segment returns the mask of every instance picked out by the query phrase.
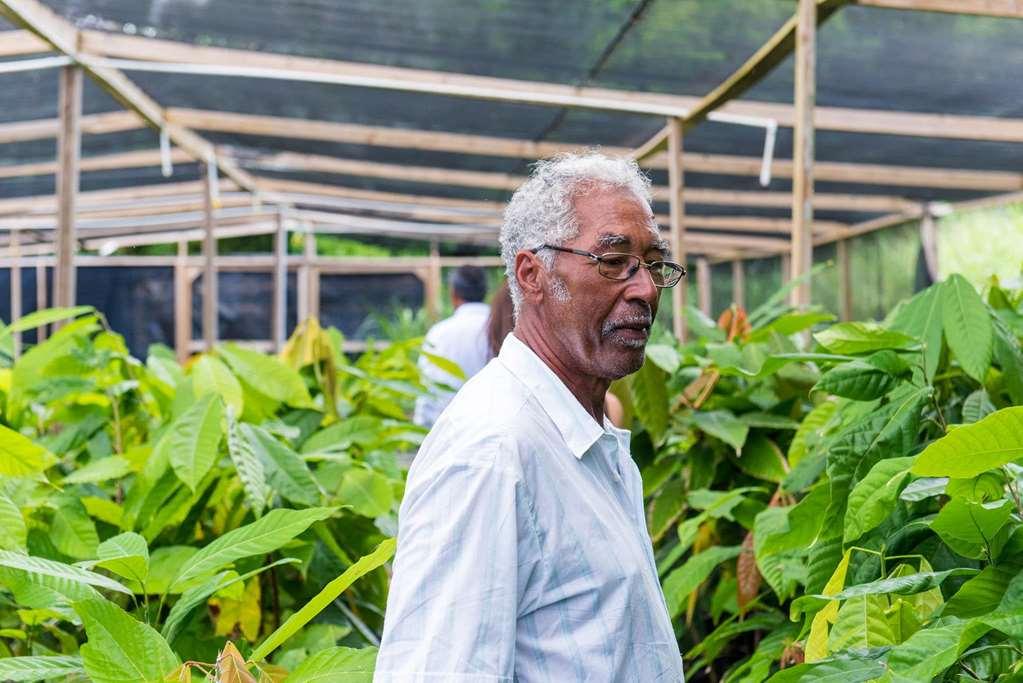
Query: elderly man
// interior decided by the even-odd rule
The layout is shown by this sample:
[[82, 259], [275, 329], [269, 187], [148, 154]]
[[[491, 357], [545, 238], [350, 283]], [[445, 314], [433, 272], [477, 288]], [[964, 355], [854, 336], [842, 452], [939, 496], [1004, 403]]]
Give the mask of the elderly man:
[[649, 183], [632, 161], [590, 154], [542, 161], [507, 206], [501, 238], [517, 323], [495, 359], [463, 387], [427, 438], [411, 468], [399, 518], [399, 542], [375, 679], [376, 683], [533, 681], [682, 682], [682, 661], [659, 582], [643, 511], [641, 479], [629, 451], [629, 432], [612, 427], [601, 411], [609, 383], [641, 368], [660, 288], [674, 286], [685, 273], [680, 265], [669, 262], [651, 211]]

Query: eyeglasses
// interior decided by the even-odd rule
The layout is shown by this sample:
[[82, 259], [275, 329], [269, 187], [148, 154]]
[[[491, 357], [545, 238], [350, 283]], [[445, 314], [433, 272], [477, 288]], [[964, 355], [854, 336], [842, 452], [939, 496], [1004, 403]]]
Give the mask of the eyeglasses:
[[686, 274], [685, 268], [680, 264], [668, 261], [659, 261], [645, 262], [640, 257], [626, 253], [607, 253], [599, 255], [586, 251], [544, 244], [529, 251], [534, 254], [543, 249], [547, 249], [584, 256], [588, 258], [597, 264], [599, 274], [609, 279], [619, 281], [629, 280], [641, 267], [648, 269], [651, 275], [654, 285], [660, 288], [669, 288], [675, 286]]

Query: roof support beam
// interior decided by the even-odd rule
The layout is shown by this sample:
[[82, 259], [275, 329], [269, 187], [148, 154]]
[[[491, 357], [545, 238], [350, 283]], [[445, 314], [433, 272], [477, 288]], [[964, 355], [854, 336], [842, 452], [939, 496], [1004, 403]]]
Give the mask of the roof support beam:
[[881, 8], [967, 14], [996, 17], [1023, 18], [1023, 3], [1019, 0], [854, 0], [857, 4]]
[[6, 30], [0, 31], [0, 58], [34, 55], [51, 52], [52, 48], [48, 43], [40, 39], [31, 32], [23, 30]]
[[0, 0], [0, 12], [14, 23], [28, 30], [50, 45], [59, 53], [66, 55], [79, 62], [88, 74], [126, 108], [136, 112], [150, 125], [159, 130], [165, 130], [174, 144], [185, 150], [196, 160], [216, 163], [223, 174], [238, 183], [243, 188], [254, 191], [255, 187], [250, 176], [228, 160], [218, 160], [210, 143], [190, 130], [166, 121], [162, 108], [117, 69], [89, 64], [87, 53], [80, 50], [84, 35], [70, 23], [37, 0]]
[[59, 84], [59, 107], [61, 126], [58, 142], [57, 203], [57, 213], [56, 266], [54, 276], [54, 306], [59, 307], [70, 307], [75, 305], [76, 295], [76, 277], [74, 259], [77, 250], [76, 229], [76, 204], [79, 185], [79, 162], [81, 135], [79, 124], [82, 105], [82, 68], [75, 66], [61, 68]]

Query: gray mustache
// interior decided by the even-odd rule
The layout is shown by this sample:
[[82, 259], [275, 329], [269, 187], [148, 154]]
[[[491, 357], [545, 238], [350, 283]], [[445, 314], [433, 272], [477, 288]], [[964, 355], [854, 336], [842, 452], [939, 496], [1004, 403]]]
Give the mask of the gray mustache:
[[618, 329], [625, 327], [650, 327], [652, 324], [652, 316], [647, 315], [629, 317], [617, 320], [608, 320], [604, 322], [601, 332], [603, 336], [609, 335]]

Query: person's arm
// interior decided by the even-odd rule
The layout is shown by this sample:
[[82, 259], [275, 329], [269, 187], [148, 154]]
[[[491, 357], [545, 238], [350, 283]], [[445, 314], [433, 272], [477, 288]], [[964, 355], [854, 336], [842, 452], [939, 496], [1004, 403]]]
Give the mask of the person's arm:
[[387, 607], [383, 636], [376, 666], [375, 683], [417, 683], [449, 681], [456, 683], [490, 683], [513, 680], [516, 625], [520, 602], [535, 556], [536, 541], [521, 485], [513, 474], [492, 463], [451, 463], [408, 492], [400, 513], [398, 547]]

